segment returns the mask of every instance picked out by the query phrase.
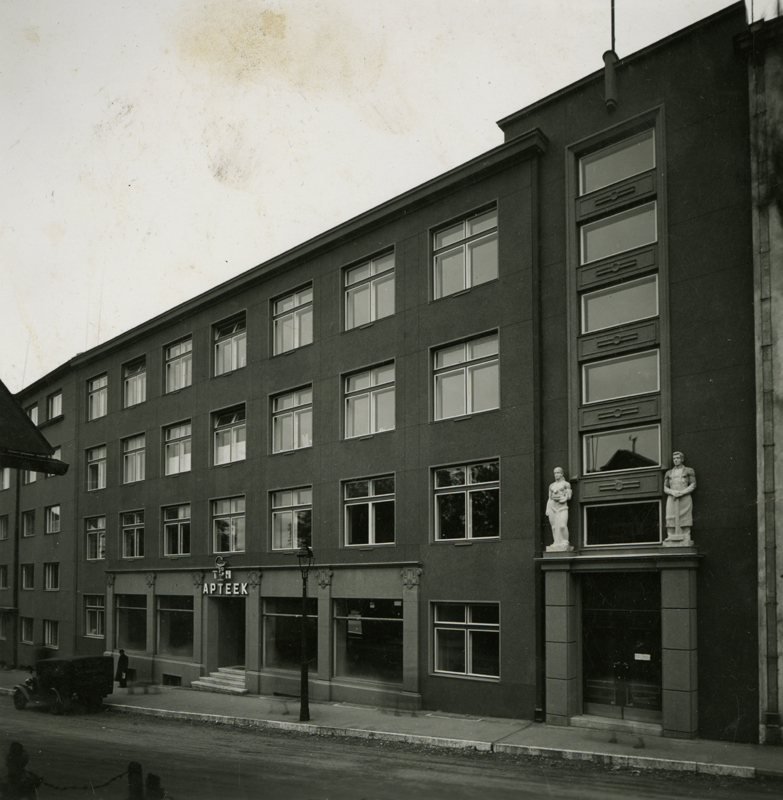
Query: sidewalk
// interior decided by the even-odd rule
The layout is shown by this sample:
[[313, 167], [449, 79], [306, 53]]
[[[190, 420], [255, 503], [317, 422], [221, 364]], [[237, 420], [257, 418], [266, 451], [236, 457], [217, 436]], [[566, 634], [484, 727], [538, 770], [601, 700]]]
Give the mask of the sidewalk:
[[[783, 747], [737, 744], [704, 740], [681, 740], [581, 728], [552, 726], [524, 720], [489, 718], [424, 711], [413, 712], [329, 702], [310, 702], [311, 722], [299, 723], [299, 701], [295, 699], [250, 695], [240, 696], [203, 692], [177, 687], [151, 687], [147, 695], [140, 689], [116, 688], [106, 702], [114, 711], [168, 718], [299, 731], [323, 735], [334, 735], [546, 757], [584, 760], [621, 767], [674, 770], [752, 778], [764, 776], [783, 779]], [[13, 670], [0, 670], [0, 695], [11, 695], [13, 685], [24, 680], [29, 673]]]

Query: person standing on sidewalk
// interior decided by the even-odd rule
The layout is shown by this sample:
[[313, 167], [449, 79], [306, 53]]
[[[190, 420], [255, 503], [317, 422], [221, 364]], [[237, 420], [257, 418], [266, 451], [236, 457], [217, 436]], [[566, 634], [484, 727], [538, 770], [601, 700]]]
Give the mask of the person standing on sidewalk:
[[120, 649], [115, 677], [115, 680], [119, 681], [119, 686], [124, 689], [127, 685], [127, 675], [129, 664], [129, 658], [125, 653], [124, 649]]

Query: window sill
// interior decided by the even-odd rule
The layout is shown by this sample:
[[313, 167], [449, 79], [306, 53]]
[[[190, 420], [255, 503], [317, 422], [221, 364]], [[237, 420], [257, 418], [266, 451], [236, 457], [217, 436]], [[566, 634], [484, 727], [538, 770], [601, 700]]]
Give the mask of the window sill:
[[43, 429], [47, 427], [64, 419], [64, 415], [61, 414], [57, 416], [49, 419], [43, 422], [38, 425], [39, 429]]
[[[241, 367], [221, 373], [212, 375], [213, 378], [223, 378], [234, 374], [238, 372], [247, 368], [246, 365]], [[188, 386], [184, 388], [189, 388]]]
[[313, 346], [313, 342], [309, 342], [290, 349], [280, 353], [273, 353], [272, 357], [274, 358], [288, 356], [305, 348]]
[[392, 433], [396, 432], [396, 428], [384, 430], [358, 436], [346, 437], [342, 440], [347, 442], [354, 441], [361, 441], [372, 440], [376, 436]]
[[181, 475], [185, 475], [190, 473], [192, 471], [190, 470], [184, 470], [176, 473], [172, 473], [164, 475], [164, 477], [168, 478], [169, 477], [177, 477]]
[[499, 542], [501, 537], [499, 536], [494, 536], [492, 537], [477, 537], [457, 539], [436, 539], [432, 541], [432, 544], [439, 545], [470, 546], [475, 543], [488, 542]]
[[387, 543], [361, 544], [345, 544], [344, 547], [350, 550], [356, 550], [366, 552], [370, 552], [377, 548], [387, 549], [396, 546], [396, 542], [391, 542]]
[[500, 407], [489, 409], [478, 411], [453, 417], [448, 417], [440, 419], [434, 419], [430, 421], [433, 423], [461, 422], [491, 413], [500, 411]]
[[138, 403], [128, 406], [123, 406], [122, 410], [128, 410], [139, 407], [140, 406], [145, 404], [147, 400], [145, 400]]
[[240, 463], [244, 463], [247, 459], [239, 459], [237, 460], [220, 464], [213, 464], [213, 467], [219, 468], [223, 468], [232, 466], [232, 465]]
[[164, 554], [164, 558], [168, 560], [174, 561], [182, 559], [191, 557], [190, 553], [186, 554]]
[[[165, 392], [165, 396], [174, 395], [178, 394], [183, 391], [189, 388], [191, 388], [192, 384], [191, 385], [185, 386], [178, 389], [170, 390]], [[231, 374], [229, 373], [223, 373], [226, 374]]]
[[494, 683], [500, 683], [500, 677], [471, 675], [447, 672], [433, 671], [429, 676], [436, 678], [451, 678], [459, 680], [467, 680]]
[[271, 453], [274, 456], [289, 456], [294, 454], [303, 450], [312, 449], [313, 445], [308, 445], [302, 447], [290, 449], [291, 450], [283, 450]]

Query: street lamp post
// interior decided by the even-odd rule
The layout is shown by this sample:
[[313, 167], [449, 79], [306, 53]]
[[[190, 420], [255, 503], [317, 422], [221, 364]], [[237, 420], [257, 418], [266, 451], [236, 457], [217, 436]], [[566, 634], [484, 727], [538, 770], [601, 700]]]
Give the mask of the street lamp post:
[[308, 613], [307, 608], [307, 586], [308, 576], [314, 562], [314, 555], [312, 550], [308, 545], [302, 544], [296, 555], [298, 560], [302, 578], [302, 602], [301, 625], [301, 671], [300, 694], [300, 721], [310, 721], [309, 706], [308, 663], [307, 630]]

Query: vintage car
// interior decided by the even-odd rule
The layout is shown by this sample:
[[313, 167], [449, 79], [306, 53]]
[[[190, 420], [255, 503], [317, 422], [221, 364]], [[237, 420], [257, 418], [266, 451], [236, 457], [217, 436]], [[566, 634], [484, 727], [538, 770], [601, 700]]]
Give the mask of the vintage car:
[[14, 687], [14, 705], [19, 710], [23, 710], [28, 704], [43, 705], [48, 707], [51, 713], [58, 714], [71, 709], [78, 704], [91, 711], [98, 710], [101, 706], [104, 698], [112, 693], [114, 676], [113, 659], [109, 656], [97, 656], [69, 659], [50, 659], [39, 661], [34, 671], [26, 681]]

